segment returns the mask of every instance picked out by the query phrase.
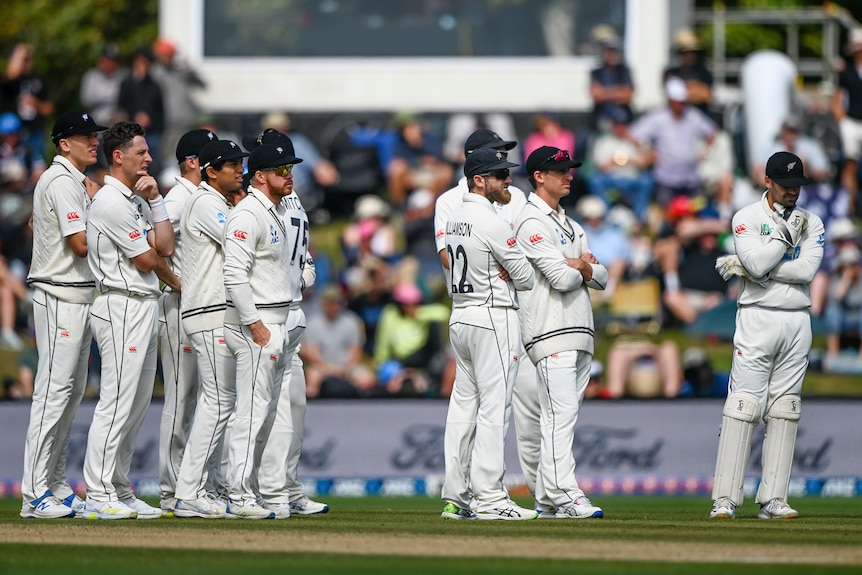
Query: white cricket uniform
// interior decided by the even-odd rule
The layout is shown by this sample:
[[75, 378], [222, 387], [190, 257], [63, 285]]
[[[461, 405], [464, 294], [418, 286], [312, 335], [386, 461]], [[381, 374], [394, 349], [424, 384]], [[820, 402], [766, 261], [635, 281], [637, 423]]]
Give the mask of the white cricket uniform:
[[304, 495], [297, 477], [297, 472], [303, 439], [306, 408], [305, 380], [299, 353], [300, 343], [306, 328], [306, 316], [300, 305], [304, 288], [312, 286], [316, 277], [313, 262], [308, 254], [309, 237], [309, 224], [307, 214], [295, 192], [281, 199], [286, 209], [285, 219], [290, 225], [288, 232], [293, 244], [291, 251], [288, 270], [288, 279], [292, 294], [292, 300], [285, 329], [287, 333], [287, 364], [282, 381], [281, 391], [268, 442], [264, 450], [259, 473], [259, 489], [262, 497], [268, 504], [282, 504], [300, 498]]
[[40, 178], [34, 191], [33, 204], [33, 248], [28, 283], [34, 290], [34, 322], [38, 354], [38, 363], [24, 453], [24, 471], [21, 487], [23, 500], [27, 503], [41, 496], [48, 490], [62, 499], [72, 494], [65, 473], [70, 427], [86, 388], [88, 360], [92, 338], [89, 316], [95, 285], [87, 260], [75, 255], [65, 238], [86, 230], [86, 219], [90, 201], [84, 185], [85, 176], [66, 158], [58, 155]]
[[574, 430], [588, 382], [594, 348], [595, 330], [588, 287], [603, 290], [608, 280], [608, 271], [601, 264], [592, 264], [593, 278], [586, 283], [581, 273], [568, 265], [567, 258], [578, 258], [589, 249], [585, 233], [581, 226], [568, 217], [562, 208], [553, 209], [540, 197], [533, 193], [514, 225], [518, 243], [533, 267], [536, 275], [535, 285], [531, 291], [520, 294], [523, 341], [529, 358], [536, 367], [541, 409], [541, 456], [536, 491], [536, 502], [544, 508], [554, 508], [569, 504], [584, 495], [575, 478], [575, 461], [572, 450]]
[[191, 428], [177, 479], [176, 498], [182, 500], [196, 499], [204, 496], [209, 487], [220, 495], [228, 489], [220, 469], [228, 421], [234, 410], [236, 399], [236, 362], [232, 352], [228, 349], [224, 335], [224, 318], [226, 306], [224, 283], [224, 258], [223, 254], [224, 230], [232, 206], [222, 194], [204, 181], [186, 203], [181, 220], [184, 255], [182, 262], [182, 278], [184, 290], [181, 306], [183, 327], [189, 338], [197, 363], [199, 382], [199, 394]]
[[761, 200], [745, 207], [735, 214], [732, 224], [737, 256], [750, 277], [765, 283], [765, 287], [750, 279], [741, 278], [734, 342], [734, 352], [717, 459], [713, 498], [728, 497], [737, 505], [742, 504], [742, 481], [750, 452], [752, 431], [761, 418], [766, 422], [762, 464], [763, 474], [756, 498], [757, 503], [764, 504], [774, 498], [787, 499], [797, 425], [801, 412], [801, 392], [812, 342], [809, 286], [821, 264], [824, 246], [824, 225], [819, 216], [797, 208], [807, 216], [807, 227], [802, 233], [796, 246], [791, 247], [771, 235], [776, 225], [765, 192]]
[[[519, 460], [526, 484], [531, 493], [535, 494], [536, 479], [540, 455], [540, 408], [538, 398], [536, 375], [534, 369], [519, 369], [515, 384], [511, 406], [515, 427]], [[440, 195], [436, 200], [434, 221], [437, 252], [445, 248], [445, 227], [447, 219], [453, 210], [463, 202], [464, 195], [469, 192], [466, 177], [462, 177], [456, 186]], [[511, 199], [509, 203], [504, 205], [493, 203], [498, 215], [511, 224], [527, 202], [527, 196], [518, 187], [510, 186]], [[522, 348], [518, 354], [521, 358], [527, 354]], [[506, 419], [508, 427], [509, 414], [507, 413]]]
[[[229, 474], [231, 500], [243, 504], [256, 501], [259, 469], [263, 451], [268, 440], [280, 394], [287, 362], [288, 333], [286, 328], [292, 296], [289, 280], [289, 265], [293, 243], [284, 203], [274, 205], [260, 190], [250, 187], [248, 196], [231, 212], [225, 228], [224, 273], [227, 296], [227, 309], [225, 315], [225, 339], [237, 362], [237, 394], [235, 418], [229, 440]], [[271, 333], [270, 341], [262, 348], [253, 341], [249, 326], [258, 320], [262, 321]]]
[[150, 403], [156, 367], [159, 282], [155, 272], [141, 273], [130, 260], [151, 250], [146, 237], [152, 229], [152, 217], [148, 204], [117, 179], [106, 175], [105, 184], [92, 201], [87, 222], [88, 262], [99, 292], [91, 308], [91, 325], [102, 359], [100, 395], [90, 428], [84, 465], [84, 473], [88, 497], [98, 501], [124, 500], [132, 497], [128, 476], [138, 432]]
[[[444, 453], [446, 474], [441, 499], [467, 509], [472, 495], [477, 499], [478, 511], [487, 511], [508, 498], [503, 482], [506, 415], [518, 369], [520, 332], [516, 289], [527, 290], [533, 287], [534, 273], [518, 246], [508, 223], [498, 216], [490, 202], [480, 195], [470, 193], [450, 215], [446, 225], [446, 246], [451, 268], [447, 274], [454, 308], [450, 320], [450, 336], [457, 362], [456, 377], [449, 403], [444, 441]], [[499, 277], [501, 267], [509, 273], [510, 282]]]
[[[167, 500], [175, 497], [176, 483], [194, 415], [198, 391], [198, 369], [191, 342], [181, 323], [181, 296], [166, 285], [159, 301], [160, 322], [159, 329], [160, 352], [162, 363], [164, 387], [164, 403], [160, 426], [159, 469], [161, 500]], [[165, 195], [164, 201], [175, 235], [174, 255], [167, 259], [168, 266], [175, 275], [182, 277], [183, 237], [180, 221], [185, 204], [197, 187], [186, 178], [176, 177], [177, 184]]]

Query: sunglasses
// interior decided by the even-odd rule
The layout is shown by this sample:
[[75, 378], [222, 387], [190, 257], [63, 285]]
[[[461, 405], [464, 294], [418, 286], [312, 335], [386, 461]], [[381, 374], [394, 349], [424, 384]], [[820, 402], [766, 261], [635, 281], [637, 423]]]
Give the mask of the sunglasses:
[[479, 175], [483, 177], [489, 177], [487, 176], [493, 177], [500, 180], [506, 180], [510, 175], [510, 169], [503, 169], [485, 173]]
[[564, 150], [560, 150], [546, 160], [547, 161], [560, 162], [565, 161], [570, 161], [571, 159], [568, 151]]
[[274, 171], [277, 176], [284, 177], [288, 176], [292, 171], [293, 165], [283, 165], [273, 168], [269, 168], [262, 171]]

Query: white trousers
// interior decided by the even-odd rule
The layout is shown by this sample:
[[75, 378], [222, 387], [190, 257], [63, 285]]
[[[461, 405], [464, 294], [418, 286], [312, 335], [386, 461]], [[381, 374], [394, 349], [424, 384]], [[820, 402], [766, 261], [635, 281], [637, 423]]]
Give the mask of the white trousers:
[[495, 308], [472, 307], [454, 309], [450, 321], [450, 337], [456, 358], [456, 377], [449, 403], [444, 441], [445, 478], [442, 490], [442, 499], [464, 508], [469, 506], [471, 495], [476, 498], [479, 512], [488, 510], [509, 496], [502, 482], [505, 473], [504, 452], [504, 440], [507, 427], [507, 419], [519, 363], [520, 333], [518, 312], [511, 308]]
[[536, 487], [541, 445], [541, 431], [540, 427], [541, 409], [539, 400], [536, 371], [521, 344], [519, 356], [524, 365], [519, 366], [517, 377], [515, 382], [512, 403], [512, 417], [516, 433], [518, 457], [526, 485], [532, 494], [536, 496]]
[[159, 300], [159, 310], [160, 314], [159, 333], [160, 354], [162, 362], [164, 387], [164, 403], [160, 425], [159, 463], [160, 494], [162, 499], [168, 499], [175, 496], [177, 478], [195, 412], [198, 390], [198, 370], [196, 358], [190, 340], [182, 326], [180, 308], [180, 295], [174, 292], [164, 292]]
[[117, 294], [98, 295], [91, 308], [91, 327], [102, 358], [100, 393], [89, 432], [84, 467], [84, 474], [88, 496], [98, 501], [126, 499], [132, 495], [128, 478], [138, 432], [151, 401], [156, 366], [158, 318], [158, 304], [156, 300], [133, 298]]
[[88, 361], [92, 337], [89, 320], [90, 304], [79, 304], [64, 302], [36, 287], [33, 300], [38, 361], [28, 429], [24, 449], [24, 471], [21, 487], [23, 501], [29, 502], [41, 496], [48, 490], [62, 499], [73, 493], [66, 479], [66, 463], [71, 425], [85, 391], [88, 369]]
[[264, 449], [259, 474], [259, 491], [265, 502], [273, 504], [286, 503], [301, 496], [296, 476], [304, 431], [306, 403], [304, 374], [298, 378], [294, 372], [298, 362], [298, 371], [302, 373], [302, 364], [298, 357], [300, 343], [306, 328], [306, 319], [303, 309], [298, 308], [291, 309], [285, 326], [288, 338], [287, 349], [288, 358], [281, 385], [281, 391], [269, 439]]
[[264, 449], [268, 440], [279, 400], [287, 357], [287, 336], [285, 324], [265, 324], [272, 336], [266, 346], [260, 347], [253, 341], [250, 328], [226, 323], [224, 334], [228, 347], [236, 359], [236, 400], [235, 417], [229, 437], [229, 479], [231, 500], [244, 503], [256, 501], [258, 488], [258, 474]]
[[226, 491], [226, 480], [223, 476], [221, 463], [228, 421], [234, 411], [236, 400], [236, 359], [227, 346], [223, 328], [190, 334], [189, 338], [196, 357], [200, 391], [192, 425], [176, 484], [176, 498], [181, 499], [195, 499], [201, 497], [210, 489], [219, 494]]
[[592, 356], [589, 352], [572, 350], [556, 353], [542, 359], [536, 365], [541, 411], [541, 455], [536, 492], [537, 502], [544, 507], [554, 508], [567, 504], [584, 495], [575, 477], [575, 459], [573, 453], [574, 430], [589, 379]]

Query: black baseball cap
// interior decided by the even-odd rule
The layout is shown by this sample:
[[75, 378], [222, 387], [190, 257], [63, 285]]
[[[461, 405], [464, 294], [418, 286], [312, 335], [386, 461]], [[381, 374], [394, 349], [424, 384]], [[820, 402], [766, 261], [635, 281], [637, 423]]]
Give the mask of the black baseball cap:
[[476, 150], [481, 148], [502, 149], [507, 151], [513, 149], [517, 144], [517, 142], [504, 140], [494, 131], [487, 129], [480, 129], [475, 131], [469, 136], [465, 142], [464, 147], [465, 156], [467, 156]]
[[177, 144], [176, 151], [176, 158], [178, 163], [182, 163], [186, 159], [200, 156], [202, 149], [211, 142], [219, 140], [214, 132], [204, 129], [195, 129], [187, 132], [181, 136]]
[[783, 187], [798, 187], [809, 184], [812, 181], [804, 175], [803, 164], [800, 158], [791, 152], [781, 151], [772, 155], [767, 162], [765, 172], [766, 176]]
[[271, 144], [263, 144], [254, 149], [249, 158], [248, 165], [248, 172], [253, 175], [258, 171], [267, 169], [276, 168], [283, 165], [288, 165], [302, 163], [302, 159], [297, 158], [284, 147]]
[[480, 148], [473, 151], [466, 159], [464, 166], [464, 174], [469, 178], [475, 175], [484, 174], [495, 171], [518, 166], [519, 164], [513, 163], [508, 161], [504, 152], [499, 151], [489, 148]]
[[56, 119], [51, 134], [51, 138], [55, 145], [62, 139], [73, 135], [94, 133], [108, 129], [107, 127], [98, 125], [88, 113], [80, 111], [71, 111], [60, 114]]
[[526, 161], [526, 170], [528, 175], [532, 174], [536, 171], [562, 171], [579, 167], [583, 164], [572, 159], [568, 151], [551, 146], [542, 146], [531, 153]]
[[214, 140], [203, 147], [198, 155], [201, 169], [202, 171], [211, 165], [217, 163], [223, 163], [232, 160], [242, 159], [250, 155], [245, 152], [235, 143], [229, 140]]
[[283, 147], [290, 156], [295, 156], [295, 149], [292, 140], [285, 134], [273, 128], [268, 128], [262, 132], [257, 136], [247, 136], [243, 137], [242, 142], [243, 146], [250, 152], [254, 151], [258, 147], [263, 144], [269, 144]]

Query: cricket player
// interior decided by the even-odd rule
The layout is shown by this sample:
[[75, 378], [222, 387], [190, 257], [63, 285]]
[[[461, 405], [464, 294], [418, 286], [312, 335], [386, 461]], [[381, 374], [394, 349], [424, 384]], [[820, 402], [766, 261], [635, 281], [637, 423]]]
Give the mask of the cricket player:
[[[293, 187], [292, 169], [290, 165], [284, 185], [291, 190], [281, 201], [287, 209], [286, 218], [291, 224], [290, 232], [296, 237], [289, 264], [289, 278], [292, 296], [286, 329], [288, 334], [288, 358], [270, 438], [263, 453], [259, 475], [260, 493], [266, 507], [275, 513], [276, 519], [288, 519], [291, 514], [306, 515], [328, 513], [329, 505], [312, 500], [306, 496], [297, 477], [302, 445], [307, 404], [305, 378], [299, 354], [300, 342], [306, 328], [305, 314], [300, 306], [304, 290], [314, 285], [316, 274], [313, 260], [308, 252], [310, 238], [308, 217], [297, 191]], [[244, 138], [243, 142], [247, 149], [253, 150], [264, 144], [282, 146], [288, 155], [295, 156], [294, 144], [287, 135], [273, 129], [267, 129], [256, 138]]]
[[[534, 369], [519, 369], [513, 392], [512, 410], [515, 426], [519, 460], [526, 484], [531, 493], [535, 495], [536, 478], [540, 454], [540, 432], [539, 428], [540, 412], [536, 382], [536, 375]], [[448, 270], [449, 263], [445, 245], [445, 226], [451, 212], [462, 203], [464, 195], [468, 192], [467, 177], [462, 177], [456, 186], [440, 195], [436, 200], [434, 221], [436, 246], [443, 267]], [[503, 140], [496, 132], [486, 129], [480, 129], [473, 132], [466, 140], [464, 146], [465, 159], [476, 149], [488, 148], [507, 153], [516, 146], [516, 142]], [[512, 223], [526, 203], [526, 195], [518, 188], [509, 186], [511, 200], [506, 204], [493, 203], [495, 210], [505, 221]], [[527, 354], [522, 349], [518, 355], [522, 357]], [[509, 421], [508, 413], [505, 421]]]
[[[518, 247], [510, 225], [497, 215], [492, 202], [505, 204], [510, 201], [508, 169], [518, 165], [507, 161], [502, 152], [485, 148], [476, 150], [467, 157], [464, 168], [470, 192], [450, 215], [446, 225], [446, 250], [450, 265], [448, 275], [454, 310], [450, 319], [450, 336], [457, 362], [456, 379], [450, 399], [444, 439], [445, 477], [442, 494], [445, 504], [441, 517], [450, 519], [524, 520], [537, 518], [537, 511], [520, 507], [511, 500], [503, 484], [506, 419], [518, 370], [520, 331], [516, 290], [530, 290], [534, 282], [534, 271]], [[476, 514], [470, 508], [471, 494], [476, 500]]]
[[98, 519], [159, 518], [163, 512], [136, 498], [131, 490], [128, 476], [138, 432], [151, 399], [156, 367], [159, 283], [155, 270], [158, 257], [169, 257], [173, 254], [174, 238], [172, 226], [156, 181], [147, 171], [152, 160], [142, 127], [136, 123], [118, 122], [105, 131], [103, 138], [104, 153], [109, 162], [109, 175], [92, 202], [87, 220], [88, 262], [99, 292], [90, 311], [91, 327], [102, 357], [100, 394], [89, 432], [84, 467], [84, 476], [87, 487], [86, 512], [95, 513]]
[[809, 286], [821, 264], [824, 248], [824, 225], [819, 217], [796, 206], [801, 186], [809, 183], [800, 157], [784, 151], [772, 155], [767, 162], [765, 172], [766, 191], [759, 201], [740, 210], [732, 219], [735, 255], [720, 257], [715, 266], [726, 281], [733, 276], [740, 277], [733, 360], [727, 399], [724, 406], [714, 480], [712, 518], [734, 518], [737, 507], [743, 503], [743, 483], [754, 431], [762, 418], [766, 428], [762, 451], [762, 478], [756, 496], [760, 509], [758, 516], [763, 519], [794, 519], [799, 513], [788, 505], [787, 498], [798, 424], [801, 414], [801, 393], [812, 341]]
[[541, 456], [535, 497], [542, 517], [569, 518], [603, 518], [603, 509], [593, 505], [576, 481], [573, 451], [574, 430], [589, 380], [595, 341], [595, 326], [588, 287], [604, 291], [609, 273], [590, 252], [584, 229], [567, 216], [559, 201], [569, 194], [573, 177], [571, 170], [582, 165], [570, 158], [568, 151], [549, 146], [542, 146], [531, 153], [526, 161], [526, 169], [533, 192], [515, 222], [514, 229], [518, 243], [535, 270], [536, 284], [530, 292], [522, 293], [521, 321], [525, 349], [536, 370], [541, 408]]
[[224, 334], [225, 297], [223, 263], [224, 226], [232, 209], [231, 197], [242, 189], [243, 161], [248, 155], [230, 140], [215, 140], [203, 147], [198, 158], [202, 182], [186, 204], [181, 221], [181, 229], [184, 239], [183, 280], [187, 288], [181, 304], [183, 326], [189, 338], [198, 365], [199, 383], [199, 396], [191, 429], [178, 476], [174, 514], [178, 518], [196, 517], [209, 518], [224, 518], [226, 509], [216, 491], [209, 491], [218, 478], [211, 476], [221, 463], [222, 448], [229, 418], [234, 412], [236, 396], [236, 364], [233, 354], [228, 350]]
[[287, 207], [281, 200], [292, 191], [287, 185], [292, 165], [301, 162], [283, 147], [266, 144], [255, 149], [249, 157], [248, 170], [252, 175], [248, 195], [229, 215], [225, 229], [224, 274], [227, 296], [227, 309], [225, 315], [225, 340], [237, 361], [237, 395], [235, 419], [229, 439], [229, 470], [230, 494], [226, 517], [234, 518], [259, 519], [275, 518], [275, 512], [258, 504], [258, 470], [276, 412], [287, 362], [289, 340], [287, 324], [293, 294], [290, 283], [289, 265], [294, 252], [298, 250], [296, 231], [287, 217]]
[[164, 383], [164, 403], [160, 427], [159, 467], [160, 489], [160, 505], [164, 512], [173, 512], [176, 505], [175, 491], [177, 478], [193, 419], [198, 392], [198, 373], [197, 364], [189, 337], [181, 323], [181, 282], [184, 251], [180, 223], [185, 204], [201, 182], [199, 155], [203, 146], [218, 139], [211, 130], [195, 129], [183, 134], [178, 141], [175, 154], [181, 174], [176, 179], [176, 184], [165, 194], [164, 201], [175, 235], [175, 247], [173, 256], [165, 260], [160, 278], [166, 284], [159, 300], [159, 337]]
[[55, 518], [72, 516], [83, 508], [83, 501], [74, 494], [67, 481], [65, 471], [70, 428], [86, 387], [88, 358], [92, 339], [89, 316], [95, 283], [87, 262], [86, 219], [91, 197], [97, 188], [82, 174], [86, 167], [96, 163], [99, 144], [97, 133], [108, 128], [97, 124], [89, 114], [82, 112], [67, 112], [57, 116], [51, 136], [58, 151], [50, 166], [39, 179], [33, 196], [33, 250], [28, 282], [34, 291], [34, 322], [38, 355], [38, 364], [25, 447], [21, 518]]

